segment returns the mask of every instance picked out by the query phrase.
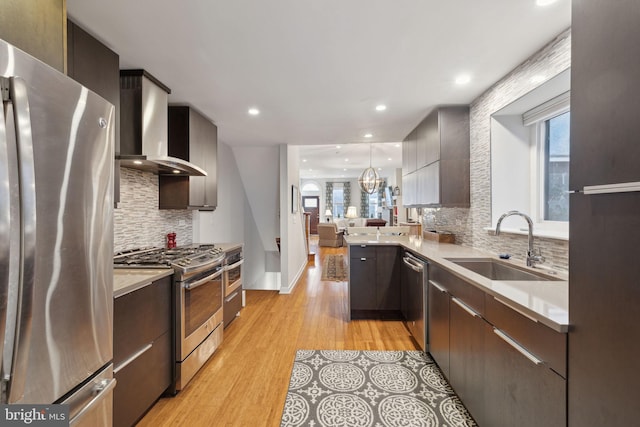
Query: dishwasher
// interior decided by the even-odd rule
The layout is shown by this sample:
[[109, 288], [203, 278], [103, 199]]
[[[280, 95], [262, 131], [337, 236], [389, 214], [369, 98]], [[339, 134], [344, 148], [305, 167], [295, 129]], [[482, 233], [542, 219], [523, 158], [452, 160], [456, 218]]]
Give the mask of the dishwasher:
[[428, 292], [426, 291], [428, 282], [428, 263], [416, 257], [408, 251], [404, 251], [403, 256], [403, 261], [401, 289], [401, 310], [407, 326], [409, 330], [420, 347], [424, 351], [428, 351], [427, 322]]

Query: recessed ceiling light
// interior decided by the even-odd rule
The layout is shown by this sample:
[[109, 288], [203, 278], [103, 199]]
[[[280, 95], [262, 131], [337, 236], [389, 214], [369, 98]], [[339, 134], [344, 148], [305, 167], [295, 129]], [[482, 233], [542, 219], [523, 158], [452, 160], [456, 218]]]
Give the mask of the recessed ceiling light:
[[385, 111], [387, 109], [386, 105], [380, 104], [375, 107], [376, 111]]
[[344, 168], [343, 171], [347, 171], [347, 168]]
[[260, 113], [260, 111], [256, 108], [251, 108], [248, 110], [248, 114], [253, 115], [259, 115]]
[[347, 158], [345, 158], [345, 162], [348, 162], [350, 160]]
[[383, 169], [380, 167], [378, 167], [378, 170], [380, 171]]
[[369, 133], [368, 133], [363, 136], [366, 138], [372, 138], [373, 136], [373, 134]]
[[389, 161], [393, 160], [391, 159], [393, 158], [388, 158]]
[[310, 168], [309, 170], [310, 172], [314, 170]]
[[336, 148], [339, 149], [342, 147], [339, 145], [337, 145]]
[[303, 159], [303, 162], [307, 162], [307, 159]]
[[558, 0], [536, 0], [536, 5], [539, 6], [547, 6], [556, 2]]
[[142, 163], [142, 161], [138, 160], [134, 160], [133, 163], [137, 165], [141, 165]]
[[541, 83], [546, 80], [546, 76], [542, 75], [535, 75], [529, 80], [533, 83]]
[[397, 148], [401, 146], [400, 144], [395, 144], [396, 149]]
[[470, 75], [466, 74], [461, 74], [455, 78], [455, 83], [459, 85], [461, 85], [469, 83], [471, 80], [471, 79]]
[[171, 171], [175, 174], [179, 174], [181, 173], [180, 170], [173, 169], [175, 170]]

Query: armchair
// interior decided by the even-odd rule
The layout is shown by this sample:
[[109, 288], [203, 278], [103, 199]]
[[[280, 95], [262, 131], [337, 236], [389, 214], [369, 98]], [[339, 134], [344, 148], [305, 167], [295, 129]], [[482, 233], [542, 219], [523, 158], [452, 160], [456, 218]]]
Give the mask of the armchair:
[[338, 230], [337, 224], [333, 223], [319, 223], [317, 227], [319, 238], [319, 246], [332, 247], [343, 247], [343, 232]]

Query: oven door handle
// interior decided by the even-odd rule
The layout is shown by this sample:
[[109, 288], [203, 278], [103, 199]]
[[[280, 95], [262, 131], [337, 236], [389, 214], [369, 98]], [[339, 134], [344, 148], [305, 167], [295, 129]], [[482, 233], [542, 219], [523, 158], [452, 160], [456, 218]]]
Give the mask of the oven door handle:
[[245, 259], [242, 259], [230, 265], [228, 265], [225, 267], [225, 271], [229, 271], [233, 269], [238, 267], [243, 264], [244, 260]]
[[210, 281], [220, 276], [224, 271], [222, 268], [214, 273], [192, 283], [187, 283], [183, 285], [183, 289], [189, 290], [193, 289], [205, 284]]

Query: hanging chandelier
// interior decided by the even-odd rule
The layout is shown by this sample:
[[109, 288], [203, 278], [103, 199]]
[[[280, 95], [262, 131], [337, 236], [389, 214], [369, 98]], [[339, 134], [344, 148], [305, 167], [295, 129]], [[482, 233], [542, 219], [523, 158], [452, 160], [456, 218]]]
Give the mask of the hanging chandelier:
[[377, 189], [380, 182], [379, 177], [377, 172], [371, 165], [371, 143], [370, 145], [370, 163], [369, 167], [364, 170], [361, 174], [358, 179], [359, 186], [361, 190], [369, 194], [373, 194]]

